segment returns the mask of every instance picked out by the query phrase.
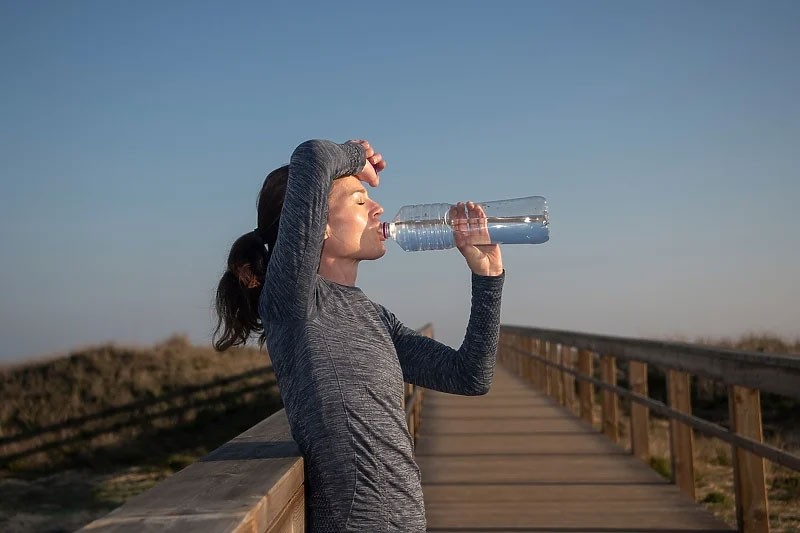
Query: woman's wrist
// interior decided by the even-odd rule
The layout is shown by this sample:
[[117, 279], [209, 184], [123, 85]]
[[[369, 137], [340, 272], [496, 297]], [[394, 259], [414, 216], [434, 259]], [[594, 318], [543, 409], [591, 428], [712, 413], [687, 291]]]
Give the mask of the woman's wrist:
[[473, 273], [480, 276], [489, 277], [495, 277], [500, 275], [504, 273], [504, 268], [500, 265], [493, 265], [491, 266], [471, 269]]

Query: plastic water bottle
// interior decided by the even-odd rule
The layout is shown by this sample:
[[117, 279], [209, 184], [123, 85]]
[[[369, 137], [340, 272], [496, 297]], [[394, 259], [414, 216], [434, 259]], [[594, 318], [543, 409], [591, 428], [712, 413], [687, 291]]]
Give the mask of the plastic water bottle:
[[[453, 229], [450, 215], [453, 204], [441, 203], [403, 206], [391, 222], [384, 222], [381, 227], [383, 238], [395, 240], [404, 251], [438, 250], [455, 247], [454, 231], [466, 231], [472, 244], [540, 244], [549, 240], [549, 224], [546, 198], [538, 196], [478, 203], [483, 209], [487, 219], [468, 219], [469, 230]], [[459, 223], [459, 228], [465, 226]]]

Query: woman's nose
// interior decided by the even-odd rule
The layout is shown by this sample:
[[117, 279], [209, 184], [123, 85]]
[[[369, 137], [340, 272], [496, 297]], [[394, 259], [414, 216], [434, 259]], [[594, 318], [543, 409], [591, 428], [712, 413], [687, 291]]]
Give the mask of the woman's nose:
[[380, 204], [376, 202], [374, 212], [374, 216], [379, 217], [383, 214], [384, 210], [382, 206]]

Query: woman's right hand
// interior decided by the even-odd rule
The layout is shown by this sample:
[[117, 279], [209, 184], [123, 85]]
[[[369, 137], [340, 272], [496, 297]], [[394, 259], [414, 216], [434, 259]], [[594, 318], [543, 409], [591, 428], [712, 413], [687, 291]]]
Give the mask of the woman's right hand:
[[367, 140], [352, 140], [348, 142], [359, 144], [363, 147], [365, 154], [365, 164], [363, 169], [354, 176], [373, 187], [377, 187], [379, 184], [378, 172], [380, 172], [386, 167], [386, 163], [381, 154], [374, 151]]

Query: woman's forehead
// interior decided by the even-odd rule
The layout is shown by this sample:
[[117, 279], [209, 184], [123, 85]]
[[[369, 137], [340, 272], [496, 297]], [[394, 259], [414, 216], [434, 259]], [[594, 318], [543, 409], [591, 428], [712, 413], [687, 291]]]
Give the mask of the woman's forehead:
[[338, 196], [349, 196], [356, 193], [368, 194], [362, 182], [357, 178], [353, 176], [345, 176], [334, 181], [331, 192], [336, 194]]

